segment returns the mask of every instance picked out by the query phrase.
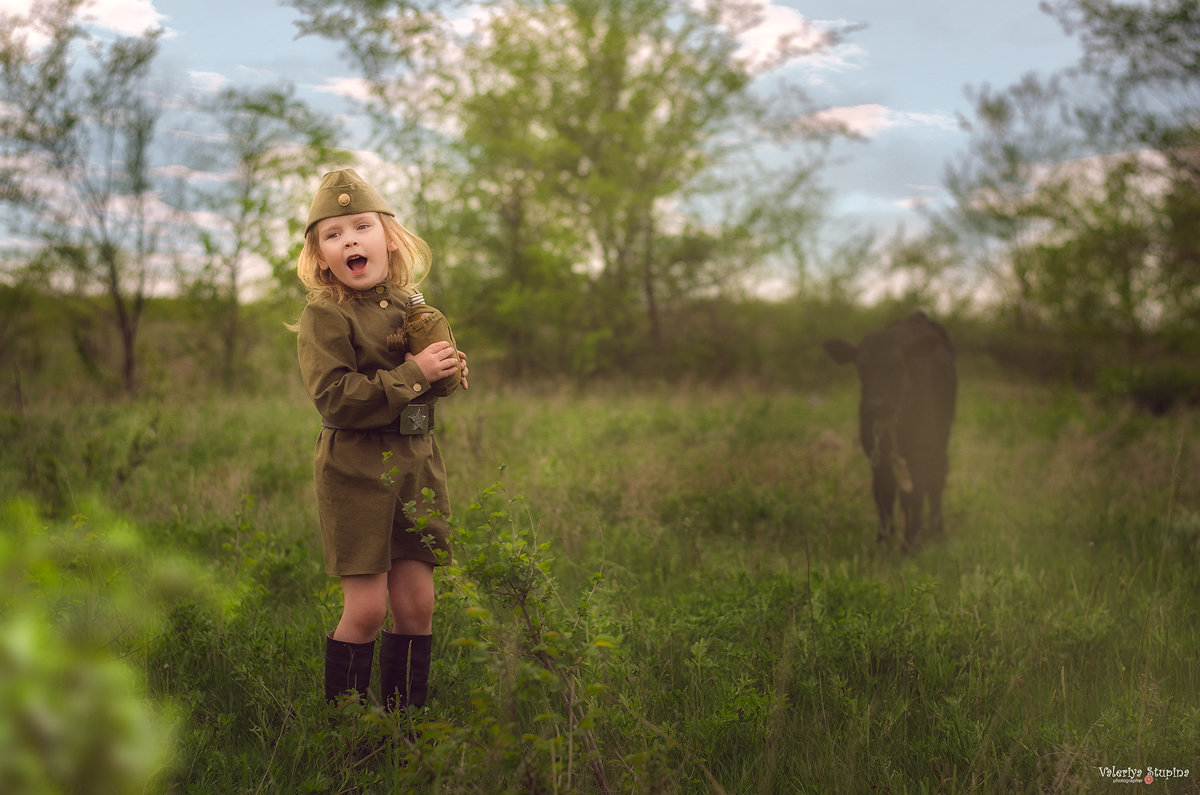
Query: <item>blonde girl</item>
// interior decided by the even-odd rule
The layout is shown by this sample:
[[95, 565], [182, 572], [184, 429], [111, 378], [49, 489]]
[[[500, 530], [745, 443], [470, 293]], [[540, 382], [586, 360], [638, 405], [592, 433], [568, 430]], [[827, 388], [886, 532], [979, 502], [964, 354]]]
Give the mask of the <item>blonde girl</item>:
[[[427, 272], [431, 254], [425, 242], [402, 226], [378, 193], [351, 168], [325, 174], [313, 200], [296, 272], [310, 293], [298, 325], [298, 357], [302, 378], [323, 422], [315, 450], [316, 493], [326, 570], [341, 579], [344, 609], [336, 628], [326, 636], [325, 696], [332, 703], [349, 690], [366, 700], [377, 637], [382, 630], [379, 659], [382, 701], [390, 709], [422, 706], [426, 700], [431, 651], [435, 567], [449, 562], [450, 549], [445, 518], [449, 513], [445, 468], [434, 433], [436, 400], [467, 384], [465, 356], [457, 350], [444, 315], [426, 304], [412, 282], [415, 272]], [[390, 611], [393, 628], [383, 629]], [[422, 496], [426, 488], [435, 495], [428, 501]]]

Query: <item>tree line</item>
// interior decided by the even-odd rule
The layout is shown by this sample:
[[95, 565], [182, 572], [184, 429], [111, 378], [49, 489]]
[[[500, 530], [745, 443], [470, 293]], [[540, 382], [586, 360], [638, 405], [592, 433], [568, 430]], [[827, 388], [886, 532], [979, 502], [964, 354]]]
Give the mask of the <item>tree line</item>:
[[[1079, 340], [1119, 340], [1125, 361], [1136, 362], [1152, 344], [1194, 345], [1200, 280], [1200, 149], [1197, 145], [1200, 11], [1196, 0], [1160, 0], [1132, 5], [1106, 0], [1051, 0], [1042, 7], [1084, 45], [1080, 63], [1058, 75], [1029, 75], [1013, 87], [971, 89], [970, 147], [945, 167], [953, 204], [929, 213], [927, 230], [914, 237], [851, 241], [823, 260], [810, 245], [822, 222], [820, 172], [831, 131], [800, 123], [819, 109], [779, 66], [833, 46], [854, 32], [852, 24], [779, 40], [776, 50], [752, 62], [739, 54], [738, 35], [760, 22], [753, 6], [734, 0], [510, 0], [469, 4], [428, 0], [292, 0], [301, 34], [334, 41], [368, 86], [368, 129], [360, 144], [390, 166], [384, 192], [438, 258], [426, 283], [457, 324], [491, 345], [510, 372], [603, 373], [679, 351], [679, 340], [705, 345], [710, 316], [747, 303], [742, 289], [766, 268], [786, 268], [801, 291], [855, 297], [855, 276], [889, 270], [903, 276], [909, 303], [982, 309], [1015, 329]], [[148, 301], [164, 288], [196, 299], [208, 334], [220, 343], [220, 379], [231, 388], [238, 383], [247, 337], [242, 315], [249, 272], [268, 269], [273, 296], [300, 300], [292, 270], [303, 206], [320, 171], [353, 163], [343, 127], [298, 99], [293, 86], [237, 87], [183, 103], [157, 66], [161, 32], [103, 39], [78, 20], [83, 0], [52, 0], [34, 5], [26, 17], [0, 19], [0, 200], [22, 246], [6, 254], [2, 356], [20, 356], [20, 307], [40, 284], [89, 300], [64, 303], [65, 323], [85, 364], [94, 335], [114, 333], [122, 353], [115, 377], [127, 392], [138, 388], [139, 324]]]
[[985, 85], [969, 91], [974, 116], [964, 121], [970, 134], [968, 150], [945, 165], [945, 181], [955, 205], [933, 217], [929, 233], [914, 246], [901, 247], [899, 261], [929, 282], [963, 274], [995, 291], [1000, 315], [1009, 327], [1077, 342], [1106, 344], [1112, 358], [1128, 368], [1155, 353], [1195, 354], [1200, 326], [1200, 56], [1200, 4], [1193, 0], [1152, 0], [1143, 4], [1102, 0], [1043, 0], [1040, 7], [1082, 44], [1082, 58], [1073, 67], [1051, 75], [1028, 74], [1017, 83], [997, 90]]

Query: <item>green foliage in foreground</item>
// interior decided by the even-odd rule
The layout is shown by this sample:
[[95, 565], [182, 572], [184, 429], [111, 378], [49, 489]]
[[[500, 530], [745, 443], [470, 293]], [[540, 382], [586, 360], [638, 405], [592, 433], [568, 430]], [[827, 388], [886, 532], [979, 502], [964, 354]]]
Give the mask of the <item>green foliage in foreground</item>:
[[101, 758], [105, 792], [851, 792], [1080, 791], [1106, 787], [1100, 766], [1188, 770], [1187, 778], [1157, 779], [1164, 792], [1186, 792], [1200, 784], [1200, 614], [1200, 491], [1192, 412], [1151, 419], [1062, 392], [1019, 386], [966, 372], [953, 444], [946, 533], [912, 556], [875, 548], [866, 467], [854, 442], [854, 394], [844, 379], [823, 392], [650, 391], [488, 393], [480, 382], [447, 404], [440, 437], [451, 470], [457, 534], [455, 565], [440, 572], [431, 704], [402, 721], [356, 704], [330, 709], [321, 698], [321, 648], [340, 610], [340, 593], [321, 572], [310, 486], [313, 418], [301, 396], [170, 404], [36, 406], [3, 421], [0, 628], [2, 776], [49, 791], [73, 789], [79, 770]]

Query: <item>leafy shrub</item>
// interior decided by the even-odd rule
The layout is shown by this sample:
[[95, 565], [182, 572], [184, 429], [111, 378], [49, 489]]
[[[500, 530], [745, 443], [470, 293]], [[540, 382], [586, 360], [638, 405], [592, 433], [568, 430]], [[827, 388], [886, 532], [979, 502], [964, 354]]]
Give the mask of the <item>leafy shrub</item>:
[[412, 754], [398, 775], [397, 786], [432, 786], [436, 791], [541, 792], [612, 791], [597, 728], [607, 690], [608, 660], [615, 643], [592, 614], [593, 599], [604, 580], [598, 573], [579, 598], [569, 599], [561, 592], [552, 568], [551, 544], [538, 540], [527, 515], [522, 515], [523, 499], [507, 497], [502, 486], [494, 485], [466, 510], [463, 522], [454, 528], [455, 561], [439, 580], [441, 612], [450, 617], [442, 632], [453, 638], [437, 663], [440, 674], [434, 680], [448, 682], [451, 692], [442, 694], [452, 711], [398, 717], [394, 732]]
[[68, 522], [44, 522], [31, 502], [15, 499], [0, 507], [0, 790], [7, 792], [71, 792], [118, 793], [143, 791], [163, 766], [171, 749], [172, 710], [147, 699], [143, 678], [124, 659], [161, 628], [167, 604], [183, 596], [203, 599], [208, 587], [201, 572], [177, 558], [147, 553], [137, 527], [109, 515], [93, 500]]
[[1139, 367], [1104, 371], [1101, 375], [1099, 384], [1101, 394], [1108, 397], [1127, 398], [1137, 407], [1159, 417], [1180, 406], [1194, 406], [1200, 403], [1200, 370], [1193, 366], [1170, 362], [1163, 362]]

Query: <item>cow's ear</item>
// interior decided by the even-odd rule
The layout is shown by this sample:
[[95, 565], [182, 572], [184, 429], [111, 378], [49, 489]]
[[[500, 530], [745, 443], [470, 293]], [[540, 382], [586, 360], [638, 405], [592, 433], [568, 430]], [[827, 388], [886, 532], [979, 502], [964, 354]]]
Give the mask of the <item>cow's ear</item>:
[[823, 348], [831, 358], [840, 364], [847, 364], [855, 361], [857, 356], [857, 347], [841, 339], [828, 339], [823, 342]]
[[940, 344], [939, 338], [930, 334], [926, 334], [919, 337], [907, 343], [904, 347], [904, 352], [907, 359], [915, 359], [927, 357], [933, 354]]

